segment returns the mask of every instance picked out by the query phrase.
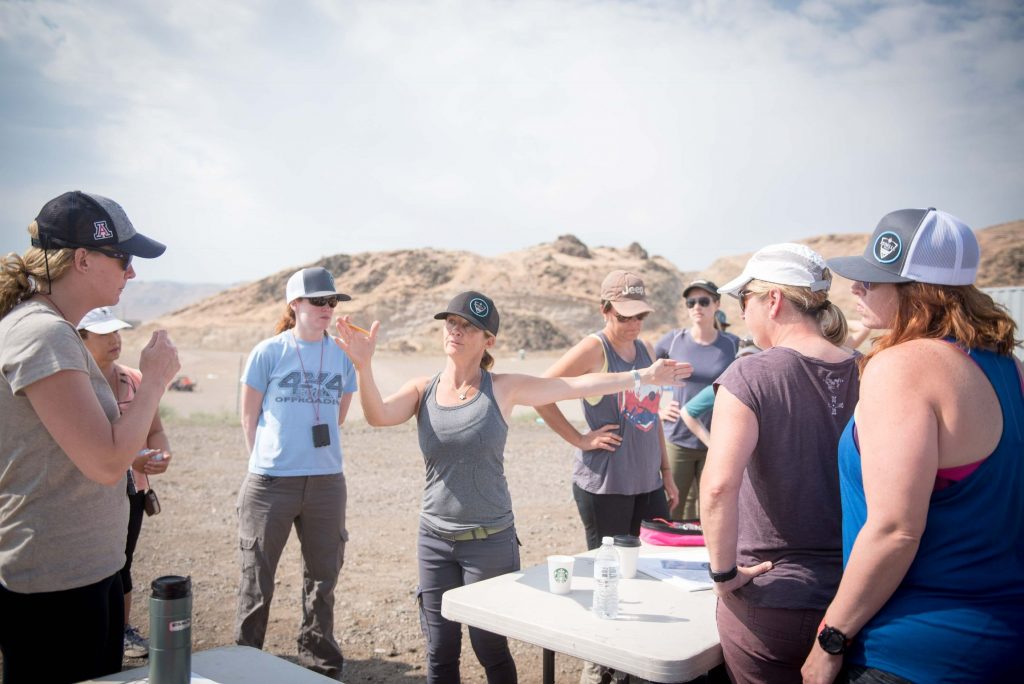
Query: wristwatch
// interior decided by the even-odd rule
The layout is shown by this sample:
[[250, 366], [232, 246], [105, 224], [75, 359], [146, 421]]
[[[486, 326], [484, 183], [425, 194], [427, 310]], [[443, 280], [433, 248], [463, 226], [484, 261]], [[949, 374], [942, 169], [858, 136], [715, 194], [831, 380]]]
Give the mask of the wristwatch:
[[830, 654], [835, 655], [843, 654], [852, 642], [843, 632], [833, 627], [826, 625], [822, 621], [817, 639], [819, 644], [823, 650]]
[[716, 572], [712, 570], [710, 565], [708, 565], [708, 573], [713, 582], [718, 583], [726, 582], [734, 578], [738, 573], [738, 569], [736, 565], [730, 570], [722, 572]]

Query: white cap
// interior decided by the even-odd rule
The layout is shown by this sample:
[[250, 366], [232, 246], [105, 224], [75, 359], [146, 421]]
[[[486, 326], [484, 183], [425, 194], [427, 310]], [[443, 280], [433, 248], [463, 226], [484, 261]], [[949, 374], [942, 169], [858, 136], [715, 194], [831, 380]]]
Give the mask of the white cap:
[[100, 307], [87, 312], [78, 324], [77, 329], [86, 331], [97, 334], [108, 334], [123, 329], [133, 327], [128, 323], [115, 317], [108, 307]]
[[286, 304], [300, 298], [336, 296], [341, 301], [351, 301], [351, 296], [336, 291], [334, 279], [331, 273], [322, 267], [304, 268], [292, 275], [287, 282], [286, 289]]
[[748, 261], [741, 275], [719, 288], [719, 293], [735, 296], [752, 280], [756, 279], [776, 284], [807, 287], [814, 291], [827, 291], [831, 284], [831, 279], [822, 277], [827, 264], [822, 256], [807, 246], [795, 243], [780, 243], [767, 246], [756, 252]]

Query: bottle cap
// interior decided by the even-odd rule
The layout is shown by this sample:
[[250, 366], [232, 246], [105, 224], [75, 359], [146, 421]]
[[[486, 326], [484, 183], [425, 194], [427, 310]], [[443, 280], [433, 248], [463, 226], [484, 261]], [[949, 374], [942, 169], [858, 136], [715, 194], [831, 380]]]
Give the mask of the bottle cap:
[[152, 594], [152, 598], [167, 600], [185, 598], [191, 595], [191, 580], [190, 576], [186, 577], [170, 575], [157, 578], [151, 584]]
[[615, 539], [611, 536], [604, 536], [602, 539], [602, 545], [613, 545]]

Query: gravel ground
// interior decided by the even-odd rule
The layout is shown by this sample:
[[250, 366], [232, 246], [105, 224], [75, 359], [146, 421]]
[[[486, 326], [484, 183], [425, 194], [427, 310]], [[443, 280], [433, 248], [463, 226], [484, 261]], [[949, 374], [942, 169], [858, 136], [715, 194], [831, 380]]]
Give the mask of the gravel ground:
[[[425, 682], [424, 651], [414, 596], [416, 581], [416, 531], [424, 470], [413, 424], [378, 430], [356, 421], [344, 429], [343, 443], [348, 488], [347, 525], [350, 537], [337, 593], [335, 634], [346, 656], [345, 682]], [[133, 571], [136, 583], [133, 604], [133, 622], [148, 632], [148, 582], [163, 574], [191, 574], [194, 583], [193, 648], [197, 651], [232, 644], [235, 597], [238, 582], [236, 498], [247, 464], [240, 428], [233, 425], [202, 426], [174, 424], [168, 426], [176, 459], [167, 473], [154, 481], [164, 511], [145, 520]], [[524, 567], [541, 563], [548, 554], [585, 551], [584, 535], [571, 495], [571, 448], [528, 414], [513, 418], [506, 453], [506, 471], [512, 494]], [[301, 570], [298, 544], [293, 533], [279, 565], [265, 651], [294, 661], [300, 613]], [[539, 682], [541, 677], [541, 648], [513, 641], [512, 648], [522, 682]], [[462, 672], [465, 683], [486, 681], [464, 634]], [[564, 656], [556, 658], [558, 681], [577, 681], [580, 662]], [[125, 668], [146, 664], [144, 660], [128, 660]]]

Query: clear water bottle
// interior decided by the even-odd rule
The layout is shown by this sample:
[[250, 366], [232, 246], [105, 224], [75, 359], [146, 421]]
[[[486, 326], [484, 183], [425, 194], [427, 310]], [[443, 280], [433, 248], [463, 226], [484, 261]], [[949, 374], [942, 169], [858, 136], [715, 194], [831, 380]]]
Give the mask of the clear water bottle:
[[618, 587], [620, 572], [620, 565], [618, 555], [614, 545], [614, 537], [607, 536], [602, 538], [602, 545], [595, 556], [594, 567], [594, 574], [595, 586], [593, 596], [592, 610], [600, 619], [615, 619], [618, 614]]

